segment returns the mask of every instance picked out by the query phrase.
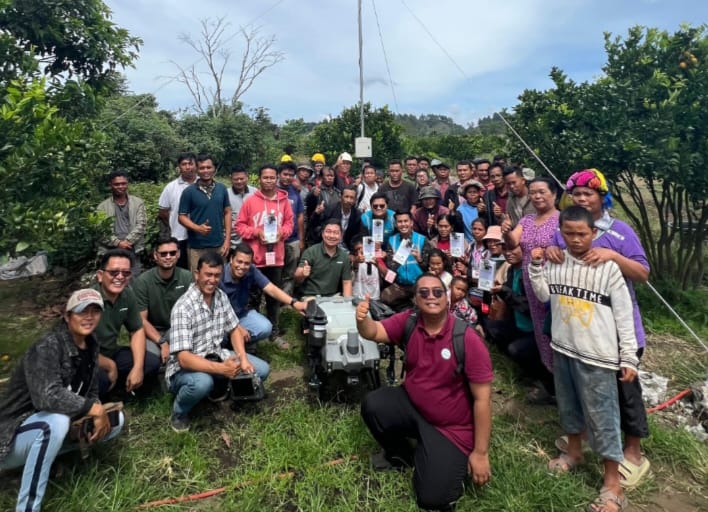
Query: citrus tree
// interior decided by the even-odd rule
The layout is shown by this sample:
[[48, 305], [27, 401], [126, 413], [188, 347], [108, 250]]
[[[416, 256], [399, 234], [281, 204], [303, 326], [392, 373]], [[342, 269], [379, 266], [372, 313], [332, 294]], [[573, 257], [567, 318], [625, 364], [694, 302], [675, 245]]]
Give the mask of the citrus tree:
[[602, 170], [613, 184], [613, 195], [639, 234], [651, 264], [653, 279], [671, 278], [677, 280], [683, 288], [701, 284], [705, 270], [705, 244], [708, 227], [708, 75], [708, 39], [705, 26], [695, 27], [683, 26], [674, 33], [640, 27], [633, 27], [624, 38], [605, 34], [607, 61], [603, 68], [604, 75], [594, 82], [574, 83], [561, 70], [553, 69], [551, 75], [555, 87], [546, 91], [527, 90], [520, 97], [513, 120], [518, 130], [557, 174], [565, 177], [576, 170], [593, 166]]

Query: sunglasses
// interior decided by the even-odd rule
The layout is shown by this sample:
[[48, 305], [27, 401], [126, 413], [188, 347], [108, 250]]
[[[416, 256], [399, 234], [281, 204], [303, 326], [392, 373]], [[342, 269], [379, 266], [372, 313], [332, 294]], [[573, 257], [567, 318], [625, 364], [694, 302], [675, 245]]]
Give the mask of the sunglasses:
[[175, 251], [158, 251], [158, 255], [161, 257], [166, 257], [170, 256], [171, 257], [176, 256], [176, 255], [178, 251], [174, 250]]
[[118, 277], [119, 275], [127, 278], [131, 276], [133, 271], [129, 270], [112, 270], [104, 269], [104, 273], [105, 272], [112, 278]]
[[428, 288], [421, 288], [417, 290], [417, 295], [424, 299], [429, 298], [431, 293], [436, 298], [440, 298], [446, 293], [443, 289], [439, 287], [430, 289]]
[[372, 205], [372, 209], [377, 209], [375, 210], [384, 209], [386, 208], [386, 205], [385, 205], [375, 204], [377, 205]]

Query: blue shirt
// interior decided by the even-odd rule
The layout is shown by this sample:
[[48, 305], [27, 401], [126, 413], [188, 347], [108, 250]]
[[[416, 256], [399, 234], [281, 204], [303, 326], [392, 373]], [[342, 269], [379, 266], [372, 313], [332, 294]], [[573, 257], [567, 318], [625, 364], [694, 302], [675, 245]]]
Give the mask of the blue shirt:
[[[395, 270], [396, 274], [396, 282], [401, 285], [405, 286], [409, 286], [413, 285], [418, 277], [424, 273], [413, 254], [409, 254], [406, 260], [399, 268]], [[422, 254], [425, 241], [425, 237], [418, 233], [412, 232], [410, 240], [414, 247]], [[390, 238], [390, 247], [394, 255], [401, 243], [401, 236], [397, 233]]]
[[261, 289], [265, 288], [270, 282], [252, 263], [246, 274], [238, 281], [234, 280], [231, 273], [230, 265], [226, 263], [219, 285], [220, 289], [225, 292], [234, 311], [237, 316], [245, 316], [250, 296], [250, 289], [255, 286]]
[[190, 248], [199, 249], [221, 247], [224, 242], [224, 209], [230, 209], [230, 203], [227, 190], [223, 184], [216, 182], [210, 197], [199, 187], [199, 179], [197, 182], [186, 188], [181, 195], [179, 205], [179, 214], [185, 214], [189, 216], [191, 221], [197, 224], [202, 224], [208, 220], [209, 224], [212, 228], [209, 234], [205, 236], [199, 234], [192, 230], [188, 230], [188, 243]]
[[474, 240], [471, 229], [472, 222], [479, 217], [478, 210], [476, 206], [471, 206], [466, 200], [463, 204], [458, 207], [457, 211], [461, 215], [464, 226], [464, 231], [465, 239], [468, 243], [472, 243]]
[[304, 206], [299, 192], [291, 185], [286, 190], [288, 195], [288, 199], [293, 213], [294, 228], [290, 237], [286, 240], [286, 244], [300, 240], [298, 226], [298, 216], [304, 213]]
[[[386, 212], [386, 217], [384, 221], [384, 240], [381, 248], [387, 247], [389, 239], [393, 233], [395, 224], [394, 211], [388, 208]], [[372, 210], [369, 210], [362, 215], [361, 218], [362, 225], [366, 227], [370, 236], [372, 233], [372, 225], [373, 217]]]

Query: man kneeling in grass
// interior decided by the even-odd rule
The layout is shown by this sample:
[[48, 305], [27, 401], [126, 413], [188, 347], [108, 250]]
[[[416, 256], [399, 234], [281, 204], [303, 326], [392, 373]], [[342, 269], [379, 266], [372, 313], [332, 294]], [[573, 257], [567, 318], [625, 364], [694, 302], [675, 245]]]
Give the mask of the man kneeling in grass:
[[[372, 457], [374, 468], [382, 470], [414, 464], [414, 487], [418, 505], [425, 510], [452, 510], [463, 492], [463, 484], [469, 472], [477, 486], [487, 483], [491, 476], [488, 452], [491, 429], [491, 382], [493, 378], [491, 361], [485, 345], [473, 329], [464, 330], [464, 362], [459, 366], [453, 342], [454, 318], [450, 312], [445, 286], [438, 276], [424, 274], [416, 280], [413, 289], [418, 313], [412, 333], [407, 343], [405, 364], [406, 378], [402, 386], [380, 388], [366, 395], [360, 408], [363, 420], [384, 451]], [[407, 320], [413, 312], [405, 311], [379, 322], [368, 316], [369, 296], [356, 307], [357, 330], [362, 337], [381, 343], [400, 344], [405, 335]], [[414, 451], [407, 438], [416, 439], [417, 445]]]
[[89, 415], [93, 427], [88, 429], [86, 441], [90, 444], [111, 439], [118, 435], [124, 423], [123, 412], [117, 411], [112, 422], [98, 398], [99, 390], [99, 345], [93, 334], [99, 322], [104, 306], [103, 300], [98, 290], [84, 289], [73, 293], [67, 303], [63, 321], [54, 329], [34, 343], [25, 354], [10, 380], [4, 396], [0, 401], [0, 469], [18, 468], [24, 466], [16, 511], [36, 511], [40, 510], [53, 462], [58, 454], [80, 448], [80, 444], [66, 439], [73, 420]]
[[[171, 313], [170, 356], [167, 362], [166, 375], [168, 389], [175, 395], [170, 426], [177, 432], [187, 431], [190, 427], [189, 413], [203, 399], [209, 396], [215, 388], [219, 392], [210, 398], [215, 401], [226, 399], [228, 390], [227, 380], [233, 380], [240, 372], [257, 373], [263, 381], [269, 375], [269, 365], [264, 361], [245, 352], [243, 335], [238, 328], [239, 322], [225, 292], [218, 288], [223, 269], [223, 260], [219, 254], [209, 251], [199, 258], [194, 275], [195, 280], [185, 294], [181, 296], [175, 304]], [[225, 335], [231, 348], [226, 348], [223, 344]]]
[[534, 291], [540, 301], [551, 301], [553, 363], [555, 386], [561, 424], [568, 436], [567, 452], [549, 462], [549, 469], [566, 473], [582, 462], [581, 434], [587, 429], [591, 446], [603, 458], [604, 472], [604, 484], [597, 498], [588, 510], [598, 512], [614, 512], [626, 509], [627, 501], [620, 485], [619, 463], [624, 458], [621, 439], [619, 403], [617, 379], [623, 382], [630, 382], [636, 378], [638, 359], [631, 298], [624, 278], [617, 264], [610, 260], [593, 267], [583, 261], [583, 257], [591, 248], [596, 230], [591, 213], [579, 206], [571, 206], [562, 212], [559, 219], [561, 233], [567, 246], [563, 262], [558, 264], [547, 262], [543, 268], [544, 248], [532, 249], [529, 273]]

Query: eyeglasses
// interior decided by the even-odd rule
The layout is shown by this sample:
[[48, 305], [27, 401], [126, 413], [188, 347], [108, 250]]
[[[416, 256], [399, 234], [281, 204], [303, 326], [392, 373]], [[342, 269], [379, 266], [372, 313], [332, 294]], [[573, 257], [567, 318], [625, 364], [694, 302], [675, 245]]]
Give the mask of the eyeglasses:
[[381, 209], [385, 209], [386, 207], [386, 205], [376, 204], [371, 206], [373, 210], [374, 209], [378, 210]]
[[114, 277], [122, 276], [127, 278], [131, 276], [133, 271], [129, 270], [112, 270], [104, 269], [103, 271], [107, 273], [111, 278], [116, 278]]
[[175, 251], [158, 251], [158, 255], [161, 257], [168, 257], [168, 256], [172, 257], [176, 256], [176, 255], [178, 251], [174, 250]]
[[417, 291], [417, 295], [424, 299], [428, 299], [431, 293], [436, 298], [441, 298], [445, 293], [444, 289], [439, 287], [430, 289], [428, 288], [419, 288]]

